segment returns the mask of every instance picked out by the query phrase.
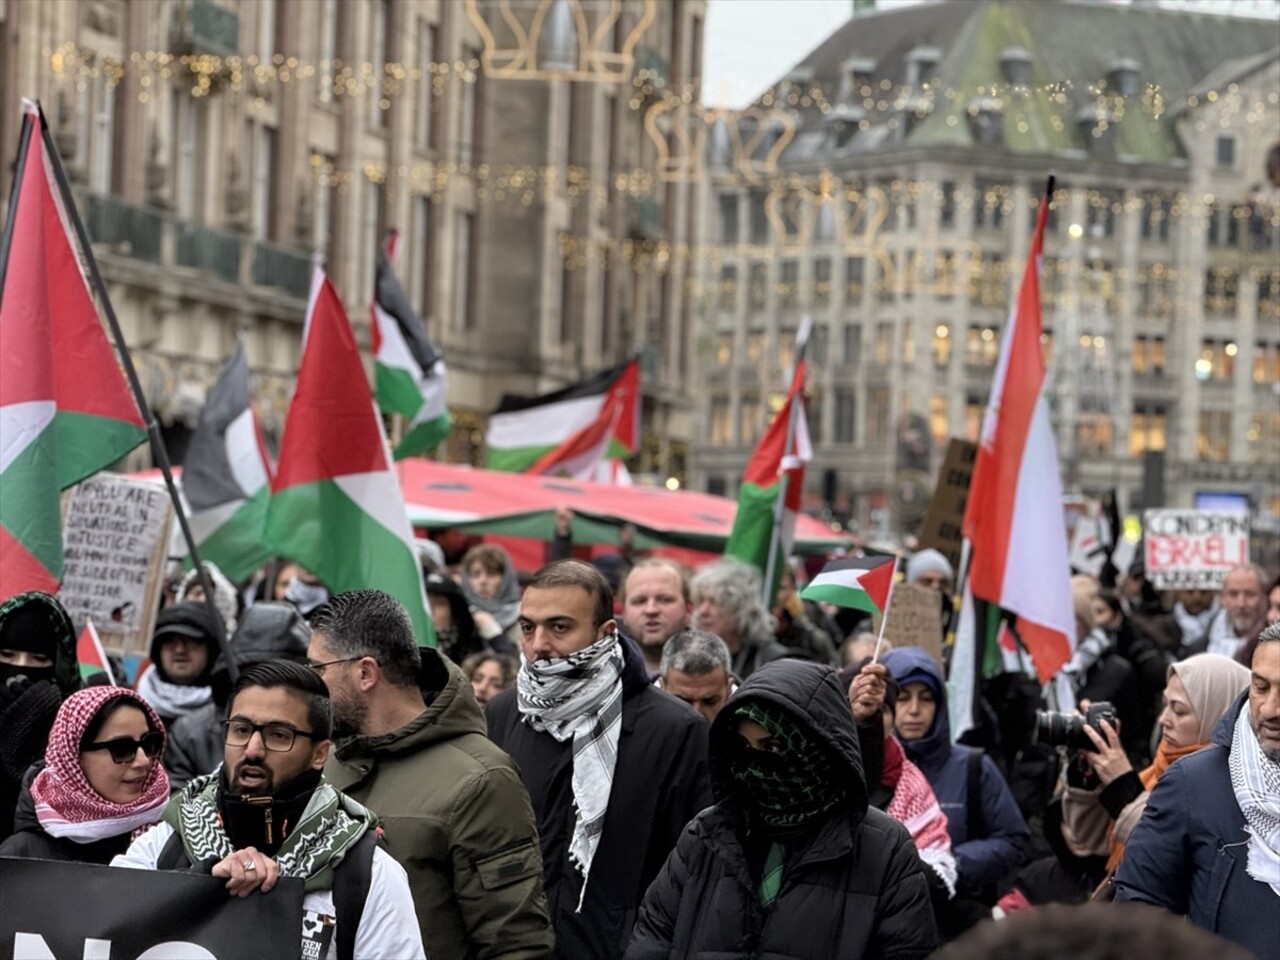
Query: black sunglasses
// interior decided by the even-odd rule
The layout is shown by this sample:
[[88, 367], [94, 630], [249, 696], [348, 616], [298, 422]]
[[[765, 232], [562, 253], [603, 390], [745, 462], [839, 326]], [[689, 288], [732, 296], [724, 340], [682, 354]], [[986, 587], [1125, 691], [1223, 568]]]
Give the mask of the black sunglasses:
[[105, 750], [109, 751], [112, 760], [119, 764], [130, 763], [136, 756], [137, 750], [141, 749], [146, 757], [153, 760], [161, 754], [164, 744], [164, 735], [157, 731], [147, 732], [141, 739], [120, 737], [105, 741], [91, 743], [81, 748], [83, 752]]

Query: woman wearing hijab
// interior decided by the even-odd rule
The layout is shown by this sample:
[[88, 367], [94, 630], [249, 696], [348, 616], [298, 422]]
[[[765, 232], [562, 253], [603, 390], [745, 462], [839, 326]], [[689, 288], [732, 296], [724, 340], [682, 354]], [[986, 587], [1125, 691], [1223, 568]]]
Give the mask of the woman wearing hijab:
[[1117, 729], [1101, 720], [1102, 734], [1089, 727], [1084, 728], [1096, 752], [1081, 751], [1078, 758], [1086, 777], [1081, 778], [1070, 772], [1063, 800], [1063, 833], [1075, 855], [1108, 855], [1106, 880], [1113, 876], [1123, 856], [1125, 843], [1144, 812], [1151, 791], [1173, 762], [1211, 745], [1213, 730], [1225, 712], [1249, 684], [1250, 671], [1232, 659], [1218, 654], [1200, 654], [1170, 665], [1157, 724], [1160, 736], [1154, 762], [1140, 772], [1135, 772], [1122, 745]]
[[500, 652], [517, 653], [521, 639], [517, 622], [519, 615], [521, 592], [516, 569], [508, 554], [502, 548], [492, 544], [480, 544], [467, 551], [462, 560], [460, 585], [471, 611], [477, 631], [488, 646]]
[[802, 960], [873, 957], [906, 960], [928, 956], [937, 941], [927, 882], [906, 827], [870, 806], [854, 723], [846, 697], [829, 666], [786, 658], [763, 666], [744, 683], [711, 723], [709, 757], [715, 804], [691, 821], [644, 898], [626, 960], [697, 957], [786, 957]]
[[166, 739], [159, 716], [134, 692], [121, 687], [98, 686], [77, 692], [62, 703], [50, 734], [45, 760], [28, 771], [15, 817], [15, 833], [0, 845], [0, 856], [18, 858], [109, 864], [113, 857], [124, 852], [137, 831], [159, 821], [170, 796], [167, 778], [159, 760]]

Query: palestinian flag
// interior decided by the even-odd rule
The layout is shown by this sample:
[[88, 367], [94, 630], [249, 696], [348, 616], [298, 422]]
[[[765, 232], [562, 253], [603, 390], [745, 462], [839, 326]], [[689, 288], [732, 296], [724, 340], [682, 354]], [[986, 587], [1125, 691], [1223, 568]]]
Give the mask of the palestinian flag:
[[55, 593], [64, 570], [59, 492], [115, 462], [146, 439], [144, 421], [123, 377], [81, 269], [81, 258], [93, 255], [77, 247], [51, 167], [56, 160], [44, 141], [44, 119], [37, 106], [24, 101], [24, 120], [4, 234], [0, 242], [0, 599], [31, 589]]
[[288, 413], [268, 512], [265, 538], [269, 549], [308, 568], [335, 594], [363, 588], [376, 588], [396, 597], [407, 609], [420, 644], [435, 646], [435, 635], [426, 603], [421, 574], [401, 491], [357, 345], [340, 299], [324, 272], [316, 269], [296, 390]]
[[111, 669], [110, 664], [92, 620], [88, 619], [77, 641], [77, 660], [81, 679], [86, 681], [98, 674], [105, 674], [110, 685], [116, 685], [116, 680]]
[[504, 395], [497, 410], [490, 417], [486, 438], [487, 468], [515, 472], [533, 472], [589, 479], [604, 459], [625, 457], [638, 449], [640, 380], [638, 360], [633, 360], [569, 387], [536, 397]]
[[238, 346], [210, 392], [185, 457], [181, 482], [191, 530], [202, 559], [214, 562], [233, 582], [242, 582], [271, 558], [263, 538], [270, 491], [270, 461], [258, 420], [250, 401], [250, 374], [242, 343]]
[[800, 593], [803, 598], [847, 608], [861, 610], [873, 615], [885, 613], [892, 590], [897, 560], [893, 557], [839, 558], [828, 563]]
[[[377, 262], [375, 296], [371, 309], [372, 342], [376, 360], [376, 391], [378, 403], [383, 412], [400, 414], [408, 419], [408, 429], [394, 452], [396, 459], [431, 453], [451, 429], [451, 418], [446, 406], [446, 367], [442, 356], [430, 339], [423, 322], [411, 305], [393, 270], [388, 251], [379, 250]], [[394, 250], [394, 233], [387, 248]]]
[[[765, 583], [768, 602], [771, 607], [784, 562], [789, 554], [803, 491], [804, 466], [812, 457], [803, 392], [805, 364], [802, 358], [795, 370], [786, 400], [765, 432], [745, 470], [739, 490], [737, 510], [725, 553], [758, 568], [766, 578], [772, 570], [772, 583]], [[779, 505], [784, 475], [786, 480], [785, 502]], [[802, 356], [803, 344], [801, 340], [797, 353]]]

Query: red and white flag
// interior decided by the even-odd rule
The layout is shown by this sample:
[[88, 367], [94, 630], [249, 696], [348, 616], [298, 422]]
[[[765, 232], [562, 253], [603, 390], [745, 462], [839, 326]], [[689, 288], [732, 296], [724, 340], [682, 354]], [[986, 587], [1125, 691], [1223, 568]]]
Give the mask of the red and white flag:
[[1003, 335], [962, 529], [973, 546], [969, 582], [973, 595], [1016, 614], [1018, 634], [1032, 657], [1040, 680], [1046, 681], [1071, 657], [1076, 641], [1058, 459], [1046, 401], [1042, 394], [1046, 374], [1041, 349], [1040, 264], [1051, 189], [1041, 201], [1020, 293]]

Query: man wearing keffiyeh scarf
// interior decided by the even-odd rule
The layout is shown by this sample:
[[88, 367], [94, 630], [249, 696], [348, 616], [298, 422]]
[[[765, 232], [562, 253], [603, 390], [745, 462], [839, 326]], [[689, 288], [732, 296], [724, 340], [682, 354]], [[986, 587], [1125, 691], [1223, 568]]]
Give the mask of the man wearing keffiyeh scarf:
[[555, 931], [557, 957], [618, 956], [626, 943], [640, 899], [686, 823], [709, 801], [705, 723], [684, 705], [650, 685], [640, 650], [616, 631], [610, 586], [594, 567], [577, 561], [559, 561], [538, 571], [521, 600], [520, 619], [522, 662], [515, 689], [491, 699], [487, 712], [490, 737], [516, 761], [534, 807], [543, 854], [543, 880]]
[[1249, 689], [1226, 711], [1213, 734], [1211, 745], [1173, 763], [1156, 784], [1141, 820], [1130, 837], [1115, 880], [1117, 899], [1145, 901], [1188, 916], [1196, 924], [1245, 946], [1260, 958], [1280, 956], [1280, 783], [1280, 624], [1280, 620], [1262, 630], [1252, 656]]

